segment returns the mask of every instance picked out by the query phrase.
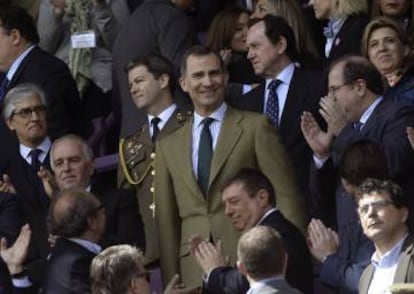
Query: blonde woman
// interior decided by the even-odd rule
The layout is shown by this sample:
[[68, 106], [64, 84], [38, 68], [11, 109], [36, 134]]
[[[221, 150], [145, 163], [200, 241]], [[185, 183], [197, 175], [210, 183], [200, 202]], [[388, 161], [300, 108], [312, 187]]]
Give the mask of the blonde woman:
[[328, 64], [335, 59], [347, 54], [360, 54], [361, 39], [363, 34], [364, 29], [368, 21], [367, 13], [368, 7], [366, 0], [310, 0], [309, 3], [314, 9], [315, 17], [320, 20], [327, 20], [328, 24], [324, 29], [324, 34], [326, 39], [325, 46], [325, 53], [326, 63]]

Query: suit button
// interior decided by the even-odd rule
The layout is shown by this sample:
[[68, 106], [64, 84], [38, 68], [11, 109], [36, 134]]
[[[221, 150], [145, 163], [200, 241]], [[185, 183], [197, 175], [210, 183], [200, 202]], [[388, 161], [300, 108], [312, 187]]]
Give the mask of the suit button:
[[152, 187], [150, 188], [150, 192], [154, 193], [155, 189], [156, 188]]
[[152, 170], [151, 173], [152, 176], [156, 175], [155, 174], [155, 170]]
[[156, 155], [154, 152], [150, 154], [150, 157], [151, 159], [155, 159]]

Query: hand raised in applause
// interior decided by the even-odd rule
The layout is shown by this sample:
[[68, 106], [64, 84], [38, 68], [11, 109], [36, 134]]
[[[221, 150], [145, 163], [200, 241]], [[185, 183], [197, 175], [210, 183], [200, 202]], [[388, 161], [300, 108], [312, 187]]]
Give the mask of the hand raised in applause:
[[20, 233], [18, 237], [12, 246], [8, 248], [7, 245], [7, 240], [3, 237], [0, 242], [0, 255], [3, 260], [6, 264], [9, 270], [10, 274], [14, 274], [21, 273], [23, 270], [24, 266], [23, 266], [26, 258], [30, 241], [31, 235], [31, 231], [29, 225], [25, 224], [21, 229]]
[[332, 96], [326, 96], [322, 97], [319, 104], [321, 108], [320, 108], [319, 112], [322, 116], [326, 122], [328, 126], [328, 131], [336, 136], [338, 136], [342, 129], [349, 123], [346, 117], [346, 114], [343, 108], [338, 104], [336, 99]]
[[326, 257], [336, 252], [339, 246], [339, 240], [338, 236], [335, 231], [331, 229], [326, 227], [320, 220], [316, 219], [312, 219], [308, 227], [308, 246], [312, 256], [318, 261], [323, 263]]
[[45, 192], [50, 199], [51, 199], [54, 193], [59, 189], [54, 176], [51, 171], [41, 166], [40, 169], [37, 174], [40, 179], [42, 182]]
[[329, 156], [330, 149], [333, 139], [333, 135], [328, 132], [324, 132], [320, 127], [310, 112], [303, 112], [301, 119], [301, 129], [305, 139], [310, 147], [318, 158], [325, 158]]

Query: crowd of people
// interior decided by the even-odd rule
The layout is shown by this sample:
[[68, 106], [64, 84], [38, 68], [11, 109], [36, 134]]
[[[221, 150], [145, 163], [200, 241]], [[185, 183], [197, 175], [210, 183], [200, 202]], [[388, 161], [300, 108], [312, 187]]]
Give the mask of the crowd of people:
[[[413, 251], [414, 189], [414, 4], [412, 0], [269, 0], [225, 1], [179, 0], [0, 0], [0, 139], [0, 293], [94, 293], [236, 294], [297, 293], [313, 294], [350, 293], [374, 294], [414, 290], [414, 255]], [[115, 166], [98, 171], [94, 150], [99, 156], [117, 152]]]

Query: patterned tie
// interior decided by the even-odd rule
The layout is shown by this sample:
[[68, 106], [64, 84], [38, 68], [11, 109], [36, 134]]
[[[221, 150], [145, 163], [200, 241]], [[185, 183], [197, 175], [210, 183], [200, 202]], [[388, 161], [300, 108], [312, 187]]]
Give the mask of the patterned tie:
[[213, 118], [206, 118], [200, 123], [204, 125], [200, 136], [198, 156], [198, 165], [197, 169], [198, 175], [198, 183], [205, 196], [207, 194], [209, 177], [210, 171], [211, 162], [213, 154], [212, 138], [211, 133], [209, 127], [214, 120]]
[[269, 117], [272, 123], [275, 127], [278, 127], [279, 117], [279, 101], [277, 91], [278, 86], [282, 83], [280, 80], [274, 80], [268, 85], [269, 93], [266, 105], [265, 114], [268, 118]]
[[39, 156], [42, 152], [42, 150], [35, 148], [36, 149], [32, 149], [29, 154], [30, 154], [31, 158], [31, 165], [37, 173], [38, 170], [39, 171], [41, 164], [41, 162], [39, 160]]
[[6, 78], [8, 77], [4, 77], [4, 78], [1, 84], [0, 85], [0, 102], [4, 99], [4, 95], [5, 96], [7, 92], [6, 89], [7, 91], [7, 86], [9, 82], [10, 81]]
[[161, 120], [159, 117], [154, 117], [151, 121], [152, 128], [153, 132], [152, 137], [152, 141], [155, 142], [158, 135], [160, 131], [158, 125]]

